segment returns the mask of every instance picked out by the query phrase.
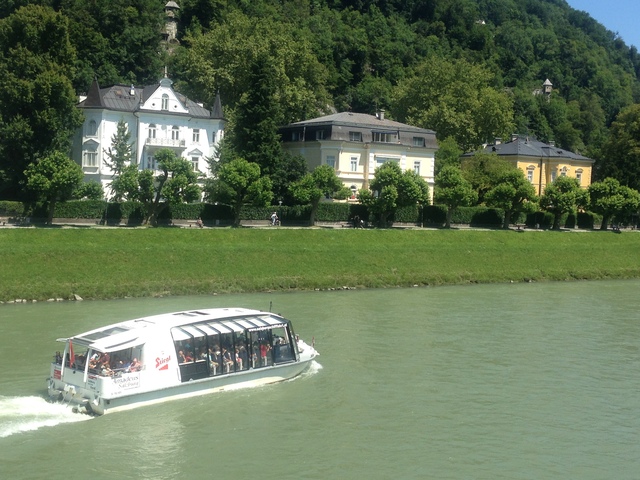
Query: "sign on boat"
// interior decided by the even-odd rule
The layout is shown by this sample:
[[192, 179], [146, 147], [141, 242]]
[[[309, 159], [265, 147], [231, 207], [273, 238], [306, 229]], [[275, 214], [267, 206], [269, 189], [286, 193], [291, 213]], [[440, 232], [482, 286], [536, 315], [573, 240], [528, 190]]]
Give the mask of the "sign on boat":
[[80, 412], [102, 415], [106, 413], [169, 400], [216, 392], [232, 386], [256, 386], [290, 379], [302, 373], [318, 354], [313, 345], [308, 345], [295, 334], [290, 321], [274, 313], [240, 308], [216, 308], [168, 313], [134, 319], [106, 326], [71, 337], [57, 339], [65, 345], [62, 353], [57, 352], [51, 365], [48, 390], [51, 399], [75, 405]]

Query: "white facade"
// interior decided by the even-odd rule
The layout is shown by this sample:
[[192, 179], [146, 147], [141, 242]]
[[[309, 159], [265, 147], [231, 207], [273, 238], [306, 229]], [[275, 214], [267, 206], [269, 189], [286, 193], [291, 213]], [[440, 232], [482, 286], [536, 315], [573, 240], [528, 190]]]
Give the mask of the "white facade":
[[104, 162], [109, 160], [107, 153], [112, 146], [112, 140], [116, 134], [118, 123], [124, 121], [130, 134], [133, 161], [142, 169], [156, 170], [155, 152], [162, 148], [170, 148], [178, 156], [191, 161], [194, 168], [204, 176], [210, 175], [207, 158], [215, 158], [216, 148], [224, 134], [224, 121], [219, 95], [211, 112], [173, 90], [171, 81], [165, 77], [158, 84], [141, 88], [132, 86], [117, 85], [102, 89], [94, 82], [89, 93], [79, 104], [85, 116], [84, 124], [74, 139], [72, 158], [82, 166], [85, 181], [100, 181], [108, 196], [109, 184], [113, 178], [113, 171]]

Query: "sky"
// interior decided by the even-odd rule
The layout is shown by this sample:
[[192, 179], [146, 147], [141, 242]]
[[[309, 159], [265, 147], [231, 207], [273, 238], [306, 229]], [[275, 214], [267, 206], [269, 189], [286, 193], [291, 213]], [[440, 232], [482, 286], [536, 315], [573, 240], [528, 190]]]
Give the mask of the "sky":
[[617, 33], [628, 46], [634, 45], [640, 50], [640, 28], [638, 28], [638, 22], [640, 18], [640, 0], [566, 0], [571, 7], [577, 10], [586, 11], [593, 18], [603, 25], [609, 30]]

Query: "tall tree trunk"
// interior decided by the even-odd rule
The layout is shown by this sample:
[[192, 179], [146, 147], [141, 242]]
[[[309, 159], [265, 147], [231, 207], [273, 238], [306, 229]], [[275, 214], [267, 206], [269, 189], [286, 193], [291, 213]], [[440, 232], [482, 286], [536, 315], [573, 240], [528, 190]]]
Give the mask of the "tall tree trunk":
[[451, 228], [451, 221], [453, 209], [453, 207], [447, 207], [447, 211], [446, 218], [445, 228]]
[[55, 198], [54, 200], [49, 201], [47, 219], [45, 224], [52, 225], [53, 218], [55, 210], [56, 202]]
[[610, 215], [606, 214], [604, 214], [602, 218], [601, 227], [600, 225], [600, 230], [607, 230], [608, 228], [608, 224], [610, 219]]
[[511, 222], [511, 211], [509, 210], [505, 210], [504, 217], [503, 225], [503, 229], [508, 229]]
[[310, 226], [314, 226], [315, 224], [315, 219], [317, 212], [319, 204], [319, 199], [316, 201], [312, 201], [311, 205], [310, 218], [309, 223], [310, 221]]

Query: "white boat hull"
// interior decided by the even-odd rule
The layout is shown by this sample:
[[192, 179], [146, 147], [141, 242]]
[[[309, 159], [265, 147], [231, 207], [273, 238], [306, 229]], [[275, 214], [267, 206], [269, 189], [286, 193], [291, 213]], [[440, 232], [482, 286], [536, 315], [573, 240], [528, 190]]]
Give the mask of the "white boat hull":
[[90, 414], [101, 415], [174, 400], [187, 398], [235, 389], [256, 387], [279, 382], [294, 378], [306, 370], [311, 362], [311, 358], [309, 361], [269, 367], [226, 375], [190, 381], [166, 388], [144, 392], [139, 392], [112, 398], [106, 398], [93, 395], [89, 392], [81, 392], [76, 388], [70, 390], [63, 382], [50, 383], [49, 395], [51, 399], [79, 407], [79, 411]]

